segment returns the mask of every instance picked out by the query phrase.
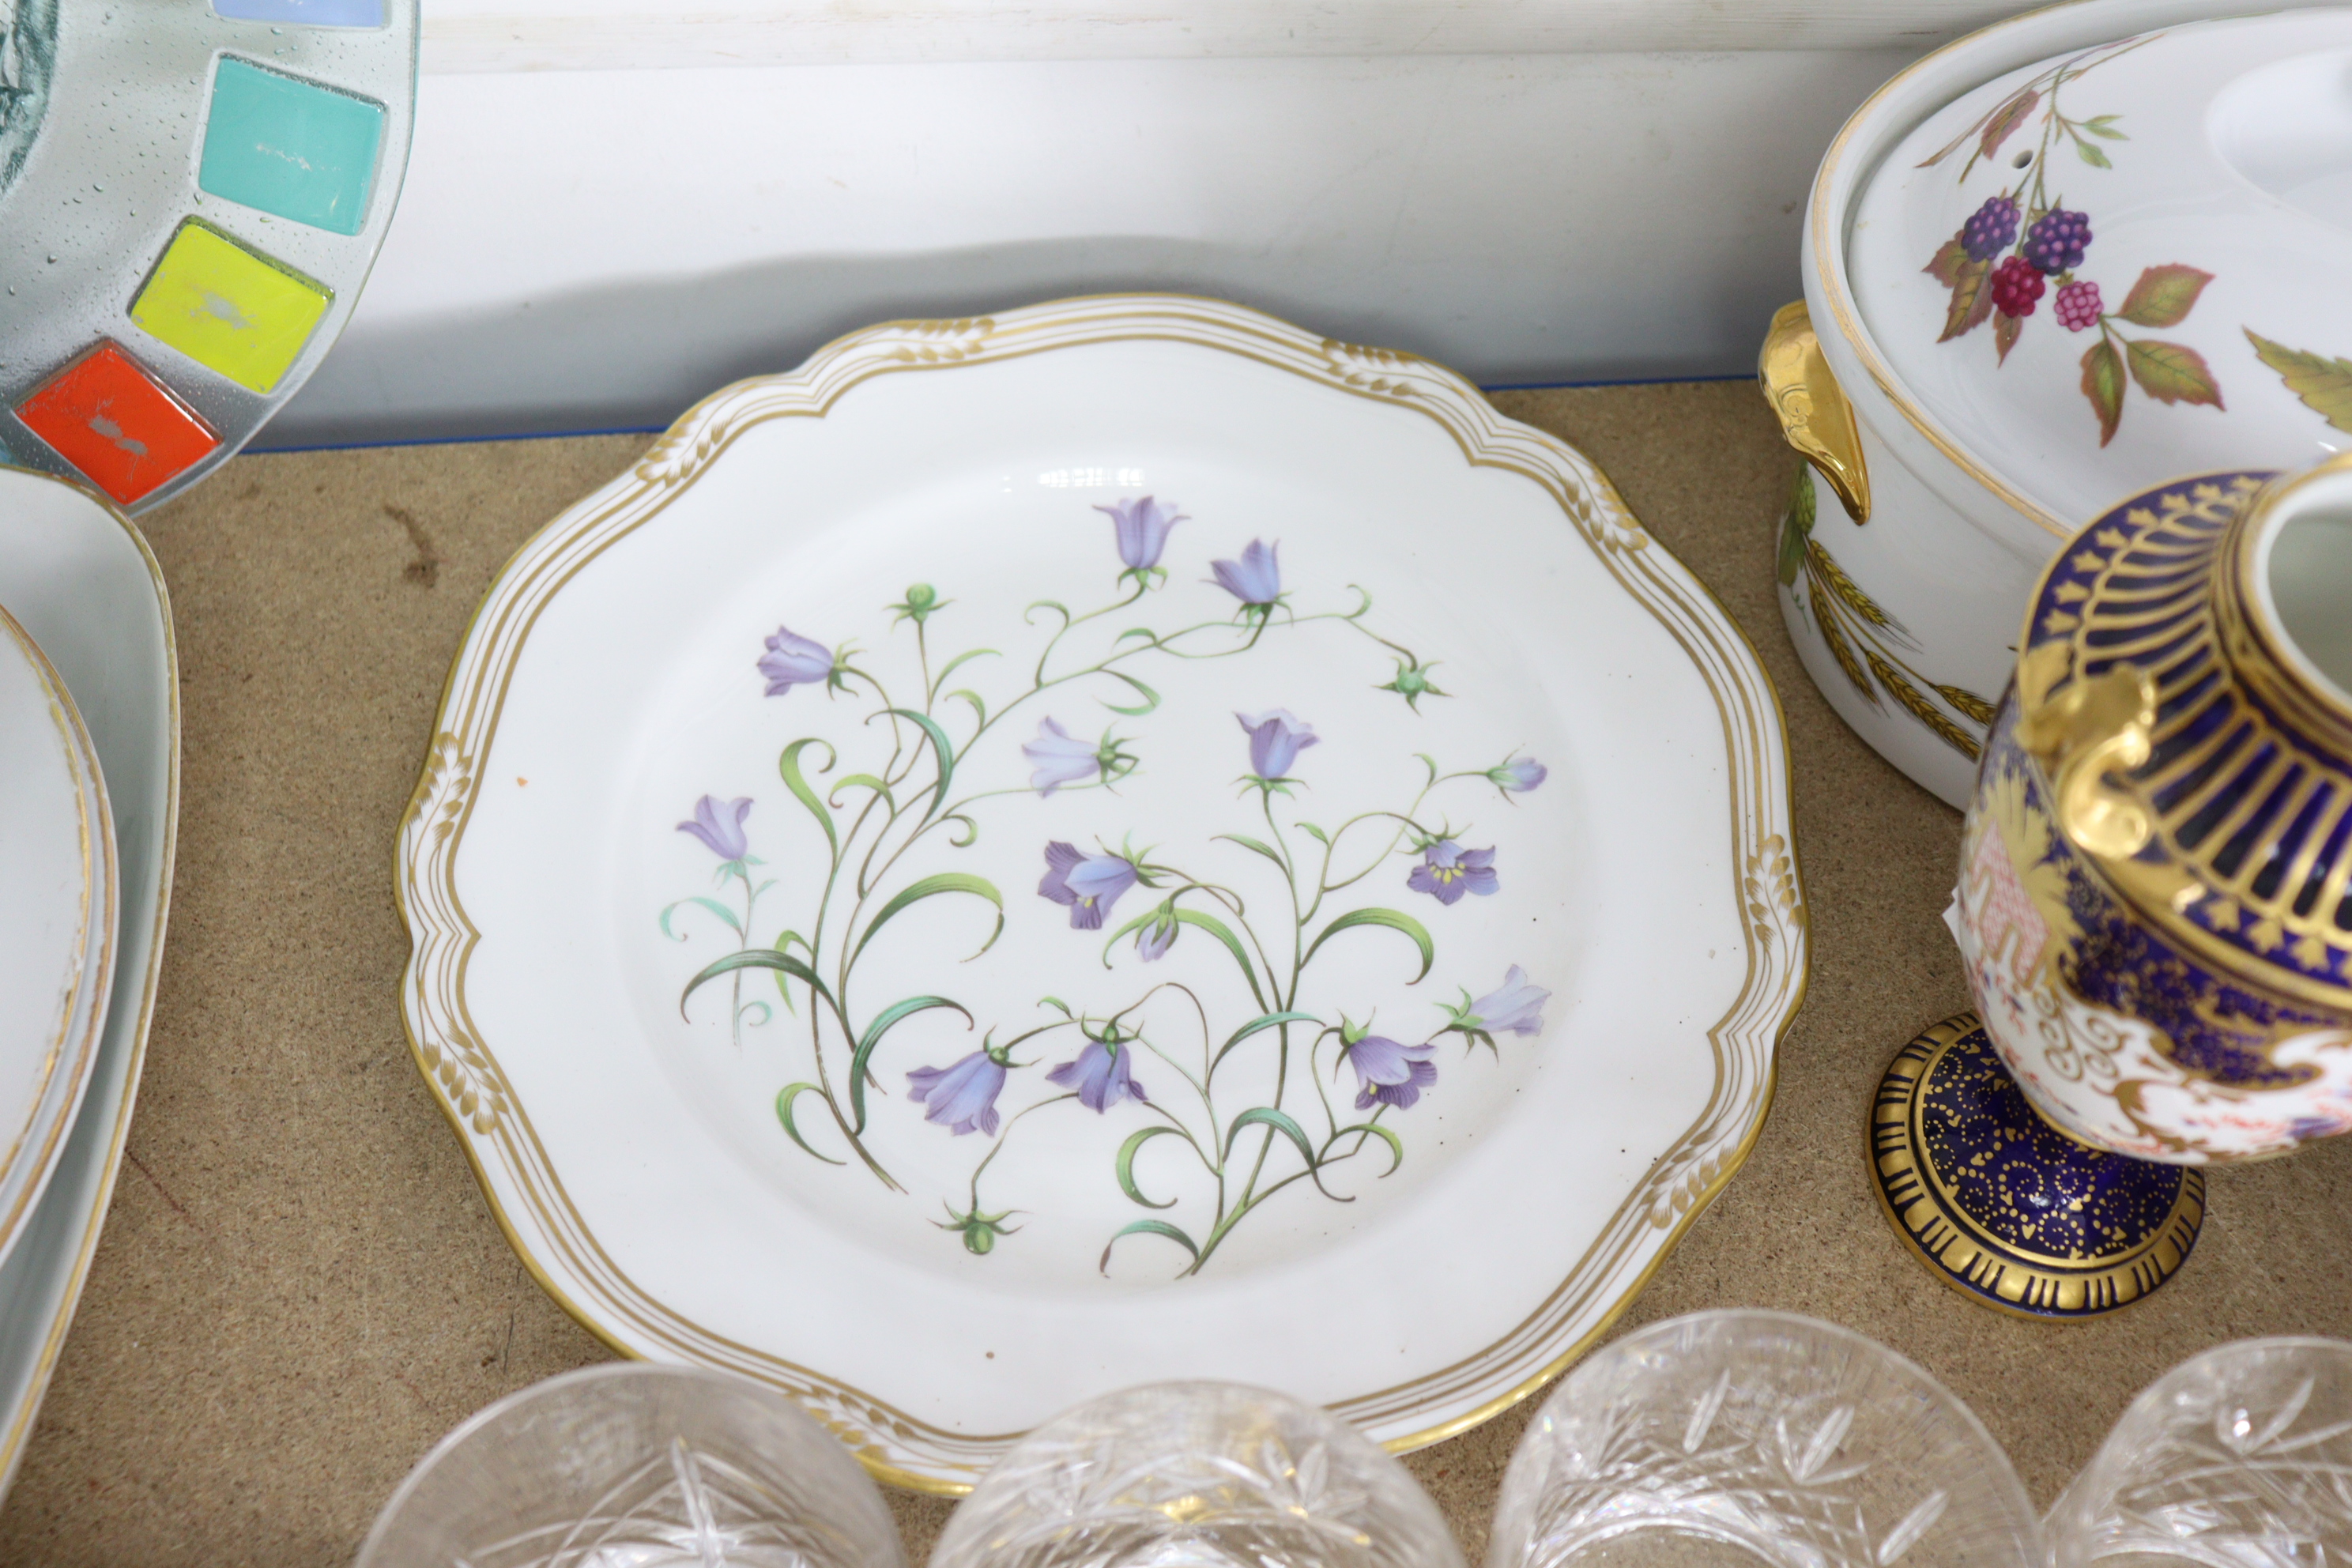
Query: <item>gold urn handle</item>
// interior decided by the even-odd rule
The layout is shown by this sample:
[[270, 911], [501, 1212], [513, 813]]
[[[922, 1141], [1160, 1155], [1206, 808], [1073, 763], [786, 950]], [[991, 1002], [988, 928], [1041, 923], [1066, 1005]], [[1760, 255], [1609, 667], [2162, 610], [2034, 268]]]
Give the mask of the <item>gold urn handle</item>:
[[2046, 643], [2020, 658], [2018, 741], [2043, 763], [2054, 797], [2054, 814], [2061, 831], [2079, 847], [2103, 859], [2120, 862], [2137, 853], [2154, 835], [2155, 817], [2148, 805], [2110, 774], [2138, 766], [2149, 758], [2158, 693], [2154, 677], [2134, 666], [2118, 664], [2095, 676], [2079, 677], [2053, 696], [2051, 689], [2073, 665], [2073, 649], [2065, 643]]
[[1805, 302], [1799, 300], [1777, 310], [1759, 357], [1759, 379], [1791, 447], [1822, 473], [1856, 525], [1868, 521], [1871, 510], [1870, 486], [1853, 412], [1822, 355]]

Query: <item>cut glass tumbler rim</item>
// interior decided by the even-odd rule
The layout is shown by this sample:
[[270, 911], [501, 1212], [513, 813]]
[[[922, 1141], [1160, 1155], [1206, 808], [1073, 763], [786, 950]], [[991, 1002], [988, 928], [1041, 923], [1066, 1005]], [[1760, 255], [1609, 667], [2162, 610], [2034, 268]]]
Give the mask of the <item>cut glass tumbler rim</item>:
[[2006, 1451], [1967, 1402], [1912, 1358], [1860, 1331], [1823, 1319], [1776, 1309], [1717, 1308], [1683, 1314], [1633, 1330], [1602, 1346], [1565, 1376], [1545, 1405], [1560, 1397], [1571, 1381], [1612, 1354], [1696, 1328], [1739, 1325], [1769, 1326], [1858, 1349], [1892, 1370], [1910, 1378], [1928, 1391], [1969, 1436], [1991, 1452], [2006, 1458]]
[[2040, 1523], [2003, 1449], [1965, 1402], [1909, 1357], [1847, 1327], [1793, 1312], [1736, 1308], [1699, 1311], [1642, 1327], [1603, 1346], [1559, 1383], [1528, 1427], [1507, 1471], [1490, 1538], [1487, 1568], [1563, 1568], [1606, 1548], [1612, 1562], [1685, 1562], [1688, 1549], [1656, 1543], [1698, 1538], [1769, 1564], [1836, 1568], [1918, 1568], [1938, 1561], [2039, 1568], [2043, 1557]]
[[2170, 1368], [2136, 1394], [2092, 1457], [2053, 1506], [2046, 1520], [2051, 1560], [2056, 1568], [2084, 1568], [2097, 1562], [2160, 1555], [2218, 1568], [2242, 1568], [2244, 1563], [2321, 1561], [2352, 1552], [2352, 1500], [2341, 1491], [2341, 1478], [2352, 1466], [2352, 1342], [2310, 1334], [2242, 1339], [2209, 1348]]
[[[396, 1542], [405, 1514], [449, 1461], [465, 1454], [485, 1436], [534, 1407], [552, 1405], [569, 1394], [606, 1384], [616, 1395], [632, 1384], [643, 1389], [677, 1391], [699, 1388], [755, 1408], [787, 1442], [804, 1436], [820, 1469], [836, 1473], [818, 1478], [849, 1512], [869, 1511], [887, 1533], [883, 1553], [861, 1568], [902, 1568], [896, 1527], [884, 1510], [877, 1488], [845, 1446], [784, 1394], [754, 1380], [722, 1370], [637, 1360], [599, 1363], [552, 1375], [506, 1394], [478, 1410], [442, 1436], [416, 1462], [380, 1509], [355, 1558], [355, 1568], [372, 1568], [397, 1562]], [[861, 1511], [855, 1494], [861, 1491], [869, 1506]], [[625, 1410], [616, 1398], [611, 1408], [616, 1416]], [[673, 1436], [673, 1447], [684, 1442], [683, 1436]]]
[[1277, 1389], [1215, 1379], [1173, 1379], [1130, 1386], [1080, 1402], [1040, 1424], [1013, 1446], [952, 1513], [929, 1559], [929, 1568], [1121, 1568], [1125, 1565], [1280, 1563], [1288, 1568], [1463, 1568], [1464, 1559], [1438, 1507], [1401, 1461], [1341, 1415]]

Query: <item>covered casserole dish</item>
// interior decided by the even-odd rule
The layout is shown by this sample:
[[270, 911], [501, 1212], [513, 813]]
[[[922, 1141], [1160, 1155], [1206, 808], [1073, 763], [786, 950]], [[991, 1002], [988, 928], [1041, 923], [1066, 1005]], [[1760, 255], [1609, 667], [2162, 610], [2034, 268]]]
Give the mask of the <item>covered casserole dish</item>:
[[1895, 765], [1950, 804], [1966, 803], [1989, 720], [2016, 663], [2016, 629], [2039, 572], [2074, 531], [2125, 498], [2191, 472], [2305, 468], [2352, 445], [2352, 7], [2285, 6], [2257, 16], [2200, 19], [2210, 0], [2082, 0], [1995, 25], [1927, 58], [1888, 83], [1851, 118], [1821, 164], [1803, 235], [1805, 300], [1776, 316], [1759, 369], [1792, 445], [1807, 458], [1780, 530], [1778, 567], [1783, 614], [1810, 673], [1843, 717]]

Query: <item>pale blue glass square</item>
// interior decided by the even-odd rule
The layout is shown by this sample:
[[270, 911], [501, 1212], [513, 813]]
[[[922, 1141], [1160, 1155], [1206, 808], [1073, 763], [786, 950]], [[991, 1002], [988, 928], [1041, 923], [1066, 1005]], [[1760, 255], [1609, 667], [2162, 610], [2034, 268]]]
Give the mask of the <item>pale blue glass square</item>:
[[203, 191], [288, 219], [341, 234], [357, 235], [364, 224], [385, 114], [380, 104], [224, 56], [216, 70], [198, 174]]
[[323, 26], [380, 27], [385, 25], [384, 0], [213, 0], [213, 11], [223, 18]]

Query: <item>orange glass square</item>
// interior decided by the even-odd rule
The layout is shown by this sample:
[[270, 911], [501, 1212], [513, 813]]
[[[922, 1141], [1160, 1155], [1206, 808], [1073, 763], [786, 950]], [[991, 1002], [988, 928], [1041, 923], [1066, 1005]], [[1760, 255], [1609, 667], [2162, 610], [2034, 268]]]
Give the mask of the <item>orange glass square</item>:
[[111, 342], [101, 342], [99, 347], [66, 366], [16, 406], [16, 416], [96, 485], [122, 504], [133, 503], [204, 458], [219, 445], [215, 434]]

